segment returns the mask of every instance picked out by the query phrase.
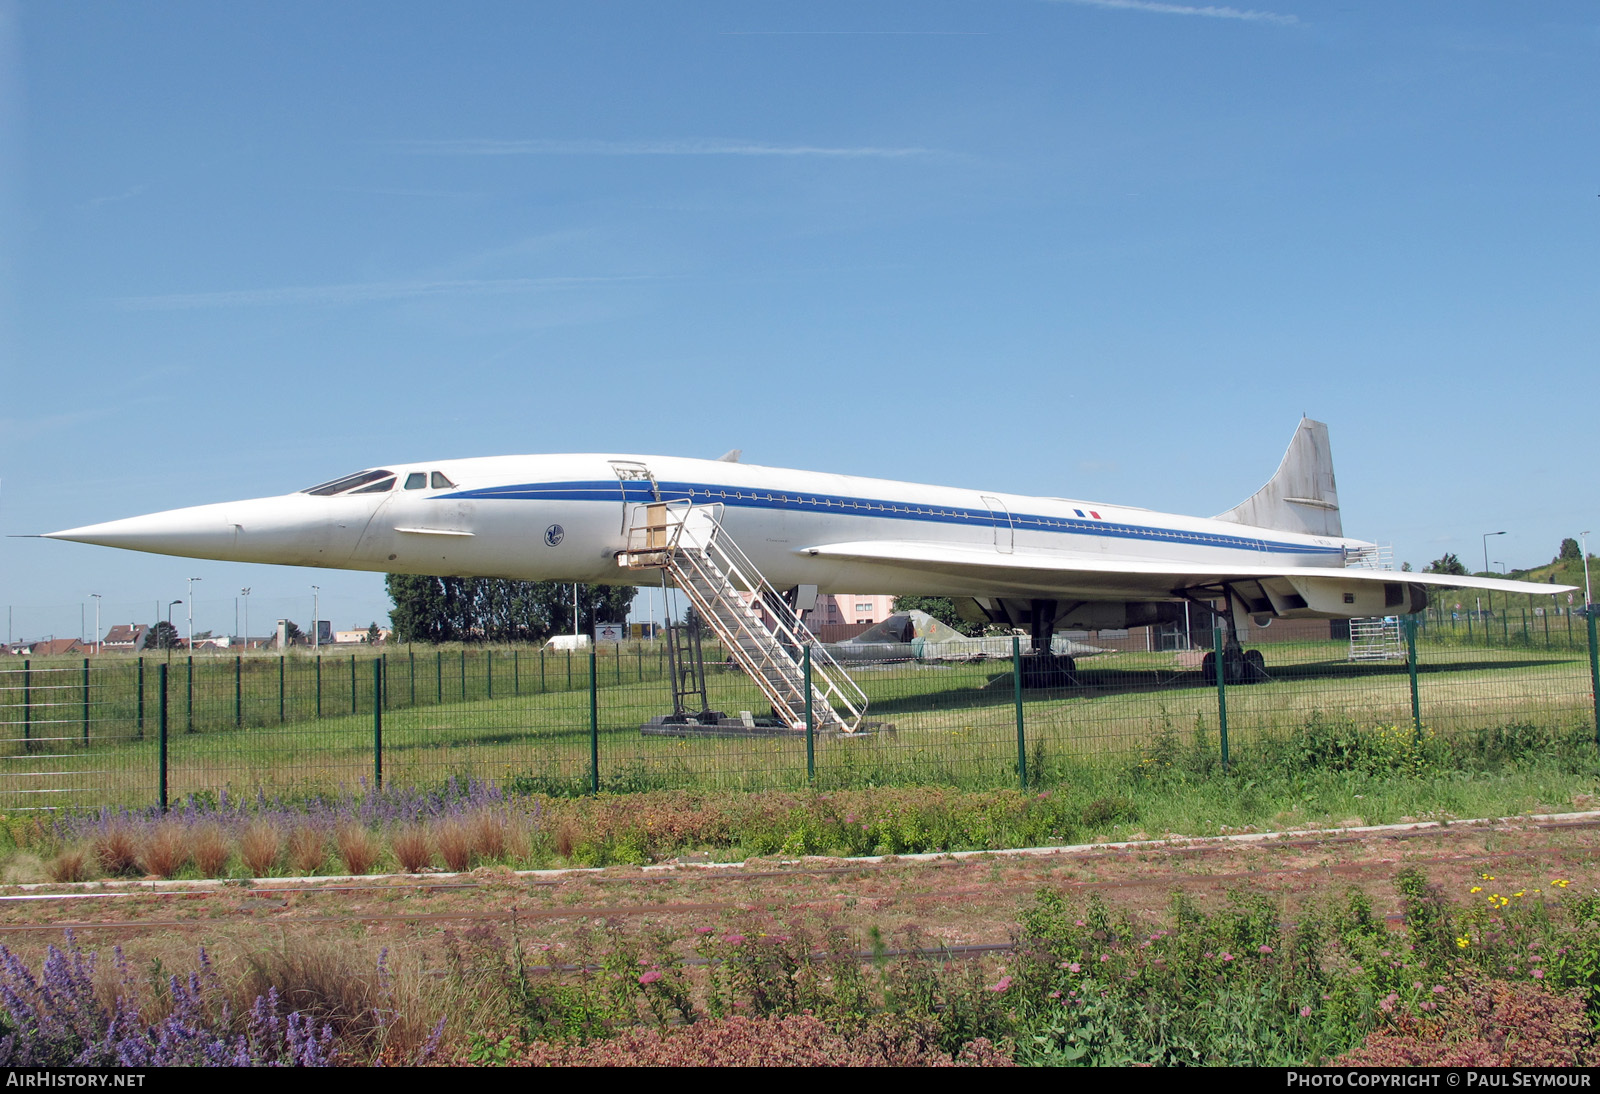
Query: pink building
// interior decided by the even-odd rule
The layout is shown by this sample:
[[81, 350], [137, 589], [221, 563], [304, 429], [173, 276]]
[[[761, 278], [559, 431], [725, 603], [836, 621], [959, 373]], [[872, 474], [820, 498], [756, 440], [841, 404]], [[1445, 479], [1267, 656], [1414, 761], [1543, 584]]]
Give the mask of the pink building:
[[[893, 613], [894, 596], [874, 594], [818, 594], [814, 609], [802, 615], [807, 627], [823, 641], [835, 641], [850, 637], [887, 618]], [[764, 609], [758, 608], [764, 622], [771, 623]]]

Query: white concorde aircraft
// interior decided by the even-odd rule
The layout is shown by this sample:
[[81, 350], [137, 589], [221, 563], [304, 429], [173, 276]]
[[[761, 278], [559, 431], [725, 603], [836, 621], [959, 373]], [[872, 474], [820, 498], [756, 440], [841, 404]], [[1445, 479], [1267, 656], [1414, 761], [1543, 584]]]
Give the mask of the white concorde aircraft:
[[1134, 627], [1183, 619], [1185, 601], [1226, 603], [1227, 662], [1245, 664], [1232, 624], [1239, 618], [1360, 618], [1420, 611], [1430, 586], [1541, 594], [1569, 591], [1572, 587], [1487, 578], [1390, 571], [1374, 568], [1375, 544], [1343, 537], [1326, 425], [1303, 418], [1275, 475], [1261, 490], [1232, 510], [1209, 519], [1078, 500], [1021, 496], [741, 464], [735, 461], [610, 454], [522, 455], [387, 465], [282, 496], [184, 508], [50, 533], [47, 538], [207, 559], [419, 574], [635, 585], [641, 575], [618, 564], [645, 503], [659, 500], [720, 507], [720, 524], [776, 588], [809, 593], [855, 591], [953, 597], [966, 615], [1029, 629], [1041, 651], [1055, 629]]

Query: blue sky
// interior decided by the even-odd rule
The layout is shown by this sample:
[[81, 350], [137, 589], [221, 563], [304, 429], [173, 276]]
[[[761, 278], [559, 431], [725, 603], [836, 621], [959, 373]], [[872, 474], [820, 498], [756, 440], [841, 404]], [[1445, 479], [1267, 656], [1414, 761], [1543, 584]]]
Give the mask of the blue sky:
[[[1330, 423], [1347, 532], [1384, 542], [1418, 566], [1448, 550], [1481, 567], [1481, 532], [1509, 567], [1548, 561], [1562, 537], [1599, 524], [1593, 452], [1600, 269], [1600, 9], [1591, 3], [1382, 2], [1197, 5], [1120, 0], [875, 3], [97, 3], [0, 1], [0, 532], [31, 533], [190, 504], [285, 492], [383, 461], [609, 448], [710, 457], [737, 446], [749, 461], [1212, 514], [1234, 505], [1269, 476], [1302, 411]], [[164, 559], [72, 544], [0, 539], [0, 596], [16, 638], [76, 634], [88, 593], [103, 594], [103, 621], [142, 619], [195, 586], [195, 627], [232, 631], [236, 590], [252, 587], [252, 620], [310, 617], [312, 584], [337, 627], [384, 617], [381, 576]]]

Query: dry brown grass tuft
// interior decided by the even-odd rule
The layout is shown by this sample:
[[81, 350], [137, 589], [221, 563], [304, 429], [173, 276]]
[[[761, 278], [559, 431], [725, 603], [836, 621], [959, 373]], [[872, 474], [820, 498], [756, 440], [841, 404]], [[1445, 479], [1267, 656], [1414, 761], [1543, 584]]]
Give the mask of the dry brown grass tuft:
[[556, 854], [563, 859], [571, 859], [580, 837], [579, 827], [571, 819], [563, 819], [554, 833], [553, 841]]
[[451, 818], [440, 823], [435, 827], [434, 842], [449, 871], [464, 872], [471, 868], [472, 846], [471, 834], [461, 821]]
[[377, 957], [343, 940], [290, 935], [276, 949], [248, 954], [244, 971], [230, 987], [235, 1012], [245, 1013], [258, 997], [275, 988], [280, 1002], [280, 1016], [295, 1010], [314, 1019], [314, 1025], [331, 1024], [336, 1040], [349, 1063], [415, 1063], [420, 1049], [442, 1016], [444, 1001], [433, 981], [419, 981], [414, 967]]
[[203, 825], [194, 833], [192, 841], [192, 858], [200, 875], [208, 878], [220, 877], [225, 873], [230, 853], [228, 840], [219, 825], [212, 823]]
[[137, 873], [139, 866], [138, 846], [133, 833], [128, 826], [117, 824], [96, 835], [93, 840], [93, 848], [96, 859], [104, 872], [113, 876], [127, 876]]
[[429, 866], [432, 860], [432, 851], [426, 830], [421, 825], [410, 825], [396, 833], [391, 840], [391, 847], [400, 866], [406, 873], [416, 873]]
[[507, 852], [514, 865], [526, 862], [531, 852], [531, 843], [530, 834], [527, 824], [520, 820], [513, 820], [507, 827]]
[[304, 874], [314, 874], [320, 871], [326, 858], [326, 847], [322, 834], [307, 825], [300, 825], [291, 830], [288, 839], [288, 854], [290, 862], [294, 869]]
[[335, 836], [336, 846], [348, 872], [353, 875], [368, 874], [381, 855], [381, 845], [369, 830], [359, 825], [347, 824], [339, 828]]
[[138, 854], [139, 864], [145, 872], [161, 878], [171, 878], [188, 862], [191, 854], [189, 832], [177, 822], [165, 821], [152, 827], [145, 832]]
[[507, 846], [507, 826], [504, 818], [500, 814], [485, 810], [477, 814], [471, 822], [471, 840], [473, 849], [481, 861], [499, 862], [504, 858]]
[[87, 855], [79, 847], [62, 851], [45, 866], [47, 875], [53, 882], [78, 882], [88, 879], [88, 866]]
[[274, 825], [259, 821], [248, 825], [240, 840], [240, 854], [253, 877], [269, 876], [275, 867], [282, 848], [282, 832]]

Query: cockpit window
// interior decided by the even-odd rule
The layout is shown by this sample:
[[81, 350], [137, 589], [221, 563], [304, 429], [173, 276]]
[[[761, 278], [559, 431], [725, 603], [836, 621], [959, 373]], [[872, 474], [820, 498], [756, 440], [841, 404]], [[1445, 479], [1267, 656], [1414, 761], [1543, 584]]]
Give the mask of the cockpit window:
[[[383, 492], [391, 488], [394, 480], [394, 471], [377, 469], [364, 471], [312, 487], [301, 492], [318, 496], [330, 496], [350, 492]], [[380, 485], [381, 480], [387, 479], [387, 483]], [[356, 489], [364, 486], [367, 489]]]
[[421, 472], [412, 472], [407, 477], [404, 487], [407, 490], [427, 489], [427, 473]]
[[351, 494], [361, 494], [386, 492], [392, 489], [395, 484], [395, 477], [391, 475], [370, 484], [347, 492]]
[[435, 489], [454, 487], [456, 484], [450, 481], [443, 473], [436, 471], [431, 472], [431, 486]]

